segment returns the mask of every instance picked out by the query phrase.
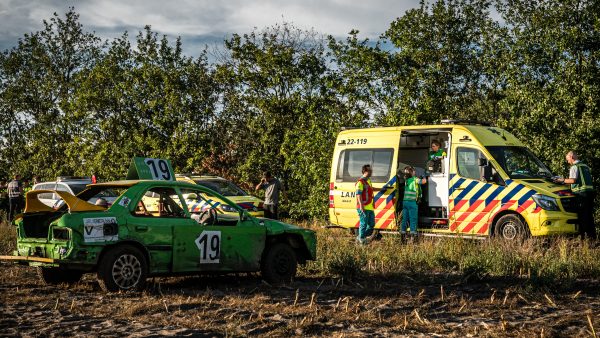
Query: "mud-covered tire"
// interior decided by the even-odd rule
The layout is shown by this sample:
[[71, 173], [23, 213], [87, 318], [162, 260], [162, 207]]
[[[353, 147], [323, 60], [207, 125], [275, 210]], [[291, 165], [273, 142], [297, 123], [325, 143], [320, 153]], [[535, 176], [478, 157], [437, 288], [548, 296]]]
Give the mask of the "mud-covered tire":
[[513, 214], [509, 214], [503, 216], [496, 221], [494, 229], [494, 236], [501, 239], [511, 241], [521, 241], [531, 236], [528, 229], [519, 216]]
[[62, 269], [54, 267], [37, 267], [37, 274], [41, 282], [47, 285], [51, 285], [66, 284], [71, 285], [76, 283], [80, 281], [83, 274], [81, 271]]
[[128, 245], [123, 245], [111, 249], [103, 256], [99, 265], [97, 273], [97, 279], [102, 289], [107, 292], [125, 291], [132, 290], [141, 290], [145, 287], [148, 270], [147, 260], [143, 253], [135, 247]]
[[291, 282], [296, 275], [298, 262], [297, 261], [297, 257], [295, 251], [287, 243], [278, 243], [269, 247], [263, 257], [261, 264], [261, 274], [264, 280], [272, 284], [278, 284]]

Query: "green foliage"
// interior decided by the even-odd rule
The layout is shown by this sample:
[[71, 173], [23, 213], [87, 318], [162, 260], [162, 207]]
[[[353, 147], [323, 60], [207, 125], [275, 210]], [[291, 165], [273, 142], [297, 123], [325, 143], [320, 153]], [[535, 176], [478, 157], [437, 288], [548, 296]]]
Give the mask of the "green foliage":
[[591, 0], [545, 1], [438, 0], [422, 3], [397, 18], [377, 41], [362, 40], [354, 29], [344, 41], [303, 30], [286, 23], [230, 37], [211, 63], [206, 52], [194, 58], [183, 55], [180, 40], [170, 41], [146, 27], [136, 36], [133, 46], [127, 33], [110, 41], [103, 41], [94, 34], [85, 31], [74, 9], [45, 21], [43, 29], [23, 36], [14, 48], [0, 53], [0, 178], [18, 172], [28, 177], [37, 174], [46, 179], [68, 174], [98, 174], [103, 180], [123, 177], [132, 155], [170, 157], [177, 172], [203, 171], [223, 176], [251, 189], [257, 182], [261, 171], [269, 170], [282, 180], [287, 191], [283, 207], [293, 218], [321, 218], [326, 215], [330, 163], [336, 135], [343, 126], [384, 126], [435, 123], [442, 118], [464, 118], [489, 120], [517, 135], [558, 174], [566, 174], [565, 152], [574, 148], [595, 171], [600, 167], [600, 48], [600, 3]]

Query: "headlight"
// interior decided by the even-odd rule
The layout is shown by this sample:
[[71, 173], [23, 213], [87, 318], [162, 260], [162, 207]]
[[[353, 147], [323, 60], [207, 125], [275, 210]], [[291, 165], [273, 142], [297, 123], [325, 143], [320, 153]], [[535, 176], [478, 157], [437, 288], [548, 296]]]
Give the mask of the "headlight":
[[237, 210], [236, 208], [228, 205], [221, 205], [221, 209], [225, 212], [236, 212]]
[[557, 211], [559, 210], [557, 202], [555, 198], [549, 196], [537, 194], [532, 196], [537, 205], [539, 205], [542, 209], [550, 211]]

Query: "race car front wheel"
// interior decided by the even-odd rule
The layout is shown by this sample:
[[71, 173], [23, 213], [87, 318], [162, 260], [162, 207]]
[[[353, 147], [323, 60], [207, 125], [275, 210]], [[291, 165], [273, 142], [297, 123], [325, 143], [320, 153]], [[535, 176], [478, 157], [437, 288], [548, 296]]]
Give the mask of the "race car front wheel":
[[102, 289], [108, 292], [134, 290], [140, 290], [144, 288], [148, 271], [146, 259], [142, 252], [138, 249], [129, 245], [123, 245], [112, 249], [104, 255], [100, 263], [97, 274], [98, 281]]
[[263, 278], [268, 282], [274, 284], [286, 283], [291, 281], [295, 277], [297, 269], [297, 259], [295, 251], [286, 243], [277, 243], [267, 249], [266, 253], [263, 257], [261, 264], [261, 273]]
[[52, 267], [37, 267], [37, 274], [39, 278], [43, 283], [47, 285], [70, 284], [74, 284], [80, 281], [83, 274], [81, 271], [69, 270]]

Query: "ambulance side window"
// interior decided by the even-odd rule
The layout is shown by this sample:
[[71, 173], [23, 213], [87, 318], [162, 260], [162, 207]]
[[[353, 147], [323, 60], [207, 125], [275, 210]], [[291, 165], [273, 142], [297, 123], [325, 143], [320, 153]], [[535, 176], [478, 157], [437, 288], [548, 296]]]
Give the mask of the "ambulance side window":
[[369, 163], [373, 169], [373, 175], [370, 180], [374, 183], [384, 183], [388, 181], [390, 176], [394, 151], [393, 149], [348, 149], [341, 152], [339, 156], [336, 178], [336, 182], [354, 182], [362, 176], [362, 166]]
[[461, 177], [466, 178], [477, 180], [481, 180], [481, 175], [479, 163], [479, 158], [483, 157], [482, 153], [478, 149], [470, 148], [457, 148], [457, 163], [458, 173]]

